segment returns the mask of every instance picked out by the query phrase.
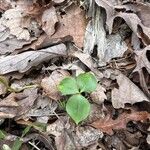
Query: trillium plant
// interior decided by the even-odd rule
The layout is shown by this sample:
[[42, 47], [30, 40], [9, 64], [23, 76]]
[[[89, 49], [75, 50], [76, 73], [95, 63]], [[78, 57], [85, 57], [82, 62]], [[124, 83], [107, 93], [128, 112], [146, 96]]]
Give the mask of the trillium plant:
[[66, 106], [66, 110], [69, 115], [75, 122], [77, 124], [87, 118], [90, 112], [90, 104], [88, 100], [83, 96], [83, 93], [89, 93], [93, 92], [96, 88], [97, 86], [97, 82], [96, 78], [92, 73], [88, 72], [89, 73], [84, 73], [80, 74], [76, 77], [75, 78], [71, 77], [67, 77], [63, 79], [60, 83], [58, 87], [59, 91], [63, 94], [62, 95], [68, 96], [66, 95], [70, 96], [68, 100], [67, 101]]

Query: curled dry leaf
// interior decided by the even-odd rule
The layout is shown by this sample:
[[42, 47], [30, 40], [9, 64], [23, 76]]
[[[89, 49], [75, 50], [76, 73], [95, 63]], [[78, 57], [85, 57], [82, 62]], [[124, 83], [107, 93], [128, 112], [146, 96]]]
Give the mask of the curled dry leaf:
[[28, 71], [31, 67], [36, 66], [41, 63], [49, 60], [54, 57], [63, 55], [67, 55], [66, 52], [66, 46], [64, 44], [60, 44], [58, 45], [44, 49], [37, 51], [30, 51], [26, 52], [16, 55], [11, 56], [7, 56], [1, 59], [0, 60], [0, 74], [4, 74], [16, 71], [18, 71], [22, 73]]
[[106, 98], [107, 100], [106, 94], [105, 96], [106, 89], [99, 84], [98, 85], [95, 91], [90, 94], [90, 96], [92, 100], [93, 101], [98, 104], [102, 104], [103, 103]]
[[57, 70], [53, 71], [51, 75], [48, 77], [46, 77], [42, 80], [41, 85], [44, 90], [47, 96], [48, 95], [51, 99], [56, 100], [60, 100], [61, 98], [61, 94], [58, 90], [58, 86], [60, 82], [61, 81], [66, 77], [70, 75], [69, 72], [68, 72], [64, 70]]
[[[67, 10], [65, 15], [61, 16], [59, 16], [59, 18], [60, 26], [58, 28], [56, 32], [52, 37], [53, 38], [62, 38], [67, 39], [65, 38], [70, 36], [72, 37], [74, 42], [77, 46], [81, 48], [82, 46], [83, 48], [84, 35], [86, 26], [85, 13], [82, 9], [77, 6], [73, 5], [72, 7]], [[70, 41], [70, 38], [69, 39]]]
[[145, 111], [140, 111], [142, 112], [133, 112], [130, 114], [126, 113], [122, 113], [118, 118], [114, 120], [108, 115], [103, 119], [98, 120], [92, 123], [91, 126], [95, 127], [96, 128], [101, 130], [101, 131], [111, 135], [112, 133], [113, 135], [113, 130], [117, 130], [121, 129], [126, 128], [126, 124], [130, 121], [144, 121], [148, 119], [150, 119], [150, 115], [149, 113]]
[[[150, 8], [149, 10], [148, 8], [146, 12], [140, 10], [142, 10], [142, 9], [135, 6], [136, 8], [136, 9], [134, 8], [135, 12], [137, 8], [138, 11], [135, 13], [127, 13], [130, 11], [134, 11], [132, 10], [133, 8], [131, 7], [132, 8], [125, 6], [114, 6], [114, 3], [112, 1], [104, 0], [95, 0], [95, 1], [99, 6], [104, 8], [106, 11], [107, 15], [106, 24], [108, 25], [109, 29], [109, 33], [113, 32], [112, 31], [114, 20], [117, 17], [119, 17], [125, 20], [125, 21], [135, 34], [140, 38], [142, 38], [143, 41], [147, 46], [150, 42], [150, 28], [144, 25], [142, 21], [145, 19], [142, 19], [144, 15], [148, 15], [150, 12]], [[120, 12], [125, 9], [127, 12]], [[138, 16], [136, 13], [138, 13], [140, 15], [140, 19]], [[149, 5], [146, 6], [149, 7]], [[150, 23], [145, 23], [148, 24]], [[117, 11], [118, 10], [120, 11]]]
[[116, 79], [119, 86], [119, 88], [114, 88], [112, 91], [112, 101], [113, 107], [118, 109], [119, 108], [124, 108], [124, 105], [127, 103], [133, 104], [139, 102], [145, 101], [149, 101], [149, 100], [141, 90], [129, 79], [124, 75], [121, 73], [120, 72], [118, 76], [116, 76]]

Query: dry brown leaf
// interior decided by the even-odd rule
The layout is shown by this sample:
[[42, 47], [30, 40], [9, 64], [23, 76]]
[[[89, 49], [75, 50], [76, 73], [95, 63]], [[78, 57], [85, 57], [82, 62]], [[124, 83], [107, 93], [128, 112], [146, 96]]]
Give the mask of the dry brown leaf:
[[13, 52], [18, 49], [22, 48], [24, 45], [29, 44], [37, 38], [32, 38], [28, 41], [24, 40], [19, 40], [15, 37], [10, 38], [8, 37], [7, 39], [1, 42], [0, 43], [0, 54], [12, 53]]
[[[142, 22], [143, 19], [141, 18], [146, 14], [142, 14], [142, 16], [140, 13], [142, 13], [140, 9], [137, 8], [139, 12], [137, 13], [141, 15], [140, 16], [140, 19], [136, 13], [120, 12], [125, 9], [125, 6], [113, 6], [115, 5], [111, 2], [113, 1], [104, 0], [106, 1], [102, 0], [95, 0], [95, 1], [98, 5], [102, 7], [106, 10], [107, 16], [106, 24], [108, 25], [109, 29], [109, 33], [113, 32], [112, 31], [114, 20], [117, 17], [123, 18], [128, 25], [137, 36], [143, 40], [144, 44], [148, 45], [149, 43], [150, 45], [150, 28], [144, 25]], [[129, 7], [127, 11], [131, 10], [129, 9]], [[148, 9], [148, 13], [150, 10], [150, 9]], [[116, 10], [119, 9], [119, 11]], [[146, 24], [148, 24], [147, 22]], [[139, 27], [140, 25], [140, 29]]]
[[12, 1], [11, 4], [12, 8], [16, 9], [15, 8], [25, 11], [28, 15], [30, 15], [35, 16], [41, 14], [43, 11], [43, 7], [39, 5], [37, 0], [27, 0], [21, 1], [23, 0], [19, 1]]
[[130, 121], [144, 121], [148, 119], [150, 119], [150, 115], [149, 113], [145, 111], [140, 111], [142, 112], [132, 112], [131, 114], [125, 113], [121, 114], [117, 119], [113, 120], [109, 115], [104, 118], [105, 119], [98, 120], [92, 123], [91, 126], [95, 127], [96, 128], [101, 130], [101, 131], [111, 135], [113, 134], [113, 130], [117, 130], [121, 129], [126, 128], [126, 124]]
[[16, 119], [24, 117], [22, 116], [27, 113], [32, 107], [34, 103], [38, 96], [37, 93], [37, 89], [35, 88], [30, 88], [32, 89], [27, 89], [22, 92], [24, 93], [13, 93], [1, 101], [0, 110], [0, 118], [12, 118], [16, 117]]
[[97, 69], [96, 68], [92, 58], [88, 53], [83, 53], [79, 51], [74, 51], [76, 52], [69, 54], [72, 55], [74, 57], [76, 57], [86, 66], [95, 74], [98, 80], [102, 78], [103, 78], [103, 74]]
[[[71, 36], [72, 37], [74, 42], [77, 46], [81, 48], [82, 47], [83, 47], [84, 36], [86, 27], [85, 12], [77, 6], [73, 5], [72, 7], [67, 10], [65, 15], [61, 16], [59, 16], [60, 27], [59, 25], [58, 28], [56, 32], [52, 37], [53, 38], [64, 38], [64, 40], [67, 36]], [[69, 39], [70, 41], [70, 38]]]
[[123, 7], [127, 8], [126, 9], [126, 11], [132, 11], [137, 14], [137, 15], [140, 19], [141, 20], [143, 25], [147, 27], [150, 27], [150, 20], [146, 18], [149, 18], [150, 10], [150, 5], [145, 3], [139, 2], [136, 1], [136, 2], [127, 3], [122, 6]]
[[25, 114], [24, 117], [25, 118], [27, 119], [31, 117], [36, 117], [38, 122], [44, 123], [48, 123], [48, 121], [51, 115], [54, 115], [54, 113], [56, 110], [58, 106], [58, 103], [57, 103], [48, 97], [46, 96], [40, 96], [42, 95], [38, 96], [38, 97], [35, 104], [34, 103], [34, 107], [29, 110], [28, 113]]
[[145, 75], [143, 69], [145, 68], [147, 71], [149, 75], [150, 73], [150, 63], [149, 58], [148, 60], [150, 50], [150, 46], [146, 46], [148, 47], [143, 48], [145, 49], [139, 50], [134, 51], [135, 55], [136, 65], [135, 70], [134, 68], [133, 72], [138, 72], [140, 81], [140, 84], [143, 90], [148, 97], [150, 97], [150, 93], [148, 87], [148, 81], [146, 79], [146, 73]]
[[34, 40], [37, 38], [30, 38], [30, 39], [29, 41], [23, 40], [19, 40], [14, 36], [10, 35], [9, 29], [0, 24], [0, 54], [10, 53], [17, 49], [24, 47], [22, 46], [28, 44], [29, 44]]
[[19, 54], [18, 55], [8, 56], [5, 57], [0, 59], [0, 74], [4, 74], [16, 71], [23, 72], [24, 72], [28, 71], [31, 67], [36, 66], [41, 63], [49, 60], [54, 57], [58, 56], [67, 55], [66, 52], [66, 46], [64, 44], [61, 44], [54, 46], [44, 49], [37, 51], [30, 51]]
[[9, 95], [4, 99], [0, 101], [0, 107], [15, 107], [19, 106], [18, 103], [17, 103], [15, 98], [16, 94], [14, 93], [12, 93]]
[[103, 137], [103, 133], [102, 132], [95, 129], [91, 127], [87, 126], [83, 127], [76, 128], [76, 132], [75, 130], [76, 136], [75, 134], [76, 138], [74, 138], [78, 141], [79, 145], [79, 147], [89, 147], [90, 145], [97, 144], [95, 143], [99, 140], [98, 139]]
[[129, 79], [124, 75], [121, 73], [120, 72], [118, 76], [116, 76], [116, 79], [119, 86], [119, 88], [114, 88], [112, 91], [112, 101], [113, 107], [118, 109], [119, 108], [124, 108], [125, 104], [128, 103], [133, 104], [139, 102], [145, 101], [149, 101], [149, 100], [143, 92]]
[[98, 85], [95, 91], [90, 94], [90, 96], [92, 100], [93, 101], [98, 104], [102, 104], [103, 103], [106, 98], [107, 100], [106, 94], [105, 96], [106, 89], [99, 84]]
[[1, 0], [0, 3], [0, 12], [1, 12], [5, 11], [11, 7], [10, 4], [10, 2], [6, 0]]
[[51, 7], [48, 9], [47, 9], [43, 12], [41, 22], [42, 20], [42, 28], [48, 36], [50, 36], [54, 34], [55, 32], [55, 25], [58, 21], [57, 15], [56, 12], [55, 7], [51, 6], [53, 7]]
[[91, 109], [90, 113], [88, 117], [84, 122], [86, 123], [84, 124], [89, 123], [87, 124], [91, 123], [96, 120], [103, 118], [105, 116], [104, 111], [104, 109], [102, 105], [92, 104], [91, 105]]
[[22, 21], [24, 22], [26, 22], [22, 20], [25, 19], [26, 19], [27, 22], [27, 19], [23, 17], [27, 16], [26, 15], [24, 12], [24, 11], [17, 9], [10, 9], [6, 11], [5, 12], [0, 20], [0, 24], [1, 24], [6, 27], [9, 28], [10, 32], [10, 34], [16, 36], [18, 40], [27, 40], [27, 42], [30, 38], [30, 34], [29, 31], [25, 28], [23, 28], [25, 27], [20, 25], [22, 25]]
[[51, 47], [49, 46], [56, 45], [58, 43], [62, 42], [61, 39], [53, 39], [49, 37], [48, 38], [48, 34], [47, 36], [46, 33], [42, 34], [38, 37], [38, 39], [34, 41], [29, 45], [25, 45], [23, 48], [16, 50], [20, 52], [23, 51], [25, 51], [29, 49], [38, 50], [36, 49], [41, 49], [47, 47]]
[[41, 85], [44, 90], [45, 94], [49, 96], [51, 99], [56, 100], [60, 100], [61, 98], [61, 94], [58, 90], [58, 84], [59, 84], [61, 80], [70, 75], [69, 72], [68, 72], [64, 70], [56, 70], [54, 71], [53, 71], [51, 75], [48, 77], [46, 77], [42, 80]]
[[[25, 45], [29, 44], [33, 41], [41, 34], [40, 27], [37, 21], [30, 16], [28, 16], [26, 12], [24, 10], [17, 8], [13, 8], [15, 9], [10, 9], [6, 11], [5, 12], [0, 19], [0, 54], [11, 53], [16, 50], [21, 48]], [[31, 34], [32, 31], [32, 36]]]
[[91, 1], [91, 5], [90, 9], [92, 9], [88, 11], [88, 17], [91, 18], [92, 18], [88, 23], [87, 27], [86, 28], [84, 43], [84, 52], [91, 54], [93, 53], [96, 55], [94, 56], [98, 58], [98, 65], [101, 66], [105, 66], [111, 59], [116, 58], [123, 57], [124, 52], [128, 49], [127, 45], [124, 40], [123, 42], [121, 35], [119, 33], [108, 35], [107, 34], [105, 30], [104, 23], [105, 25], [105, 13], [101, 8], [96, 5], [94, 1]]
[[[77, 127], [76, 130], [74, 125], [69, 123], [69, 121], [67, 117], [61, 117], [61, 121], [60, 119], [57, 120], [53, 123], [48, 125], [47, 128], [47, 133], [55, 136], [55, 140], [56, 146], [58, 150], [78, 150], [82, 149], [82, 148], [96, 143], [98, 139], [103, 137], [103, 133], [100, 131], [91, 127]], [[72, 132], [73, 131], [75, 132]]]
[[148, 59], [148, 55], [145, 54], [149, 52], [150, 52], [150, 46], [145, 47], [143, 50], [138, 50], [134, 51], [135, 55], [135, 59], [137, 64], [136, 63], [136, 67], [133, 72], [137, 72], [136, 71], [138, 72], [142, 70], [142, 68], [146, 68], [149, 74], [150, 74], [150, 61]]

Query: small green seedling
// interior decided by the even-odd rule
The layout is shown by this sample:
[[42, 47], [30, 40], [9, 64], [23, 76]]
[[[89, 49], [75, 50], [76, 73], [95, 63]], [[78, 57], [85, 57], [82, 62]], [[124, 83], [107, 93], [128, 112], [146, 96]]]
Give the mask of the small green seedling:
[[90, 104], [88, 100], [83, 96], [82, 95], [83, 92], [91, 93], [92, 92], [96, 89], [97, 85], [97, 81], [94, 75], [89, 72], [87, 73], [83, 73], [79, 75], [75, 78], [71, 77], [67, 77], [61, 81], [58, 87], [59, 91], [64, 95], [70, 95], [70, 97], [67, 102], [66, 105], [66, 110], [67, 112], [70, 116], [75, 122], [77, 124], [87, 118], [90, 112]]

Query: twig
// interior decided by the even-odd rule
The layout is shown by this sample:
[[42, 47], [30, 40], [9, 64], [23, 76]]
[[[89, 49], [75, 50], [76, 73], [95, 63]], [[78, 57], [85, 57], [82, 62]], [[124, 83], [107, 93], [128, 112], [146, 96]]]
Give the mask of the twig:
[[29, 141], [28, 143], [34, 147], [35, 149], [40, 150], [35, 144]]

